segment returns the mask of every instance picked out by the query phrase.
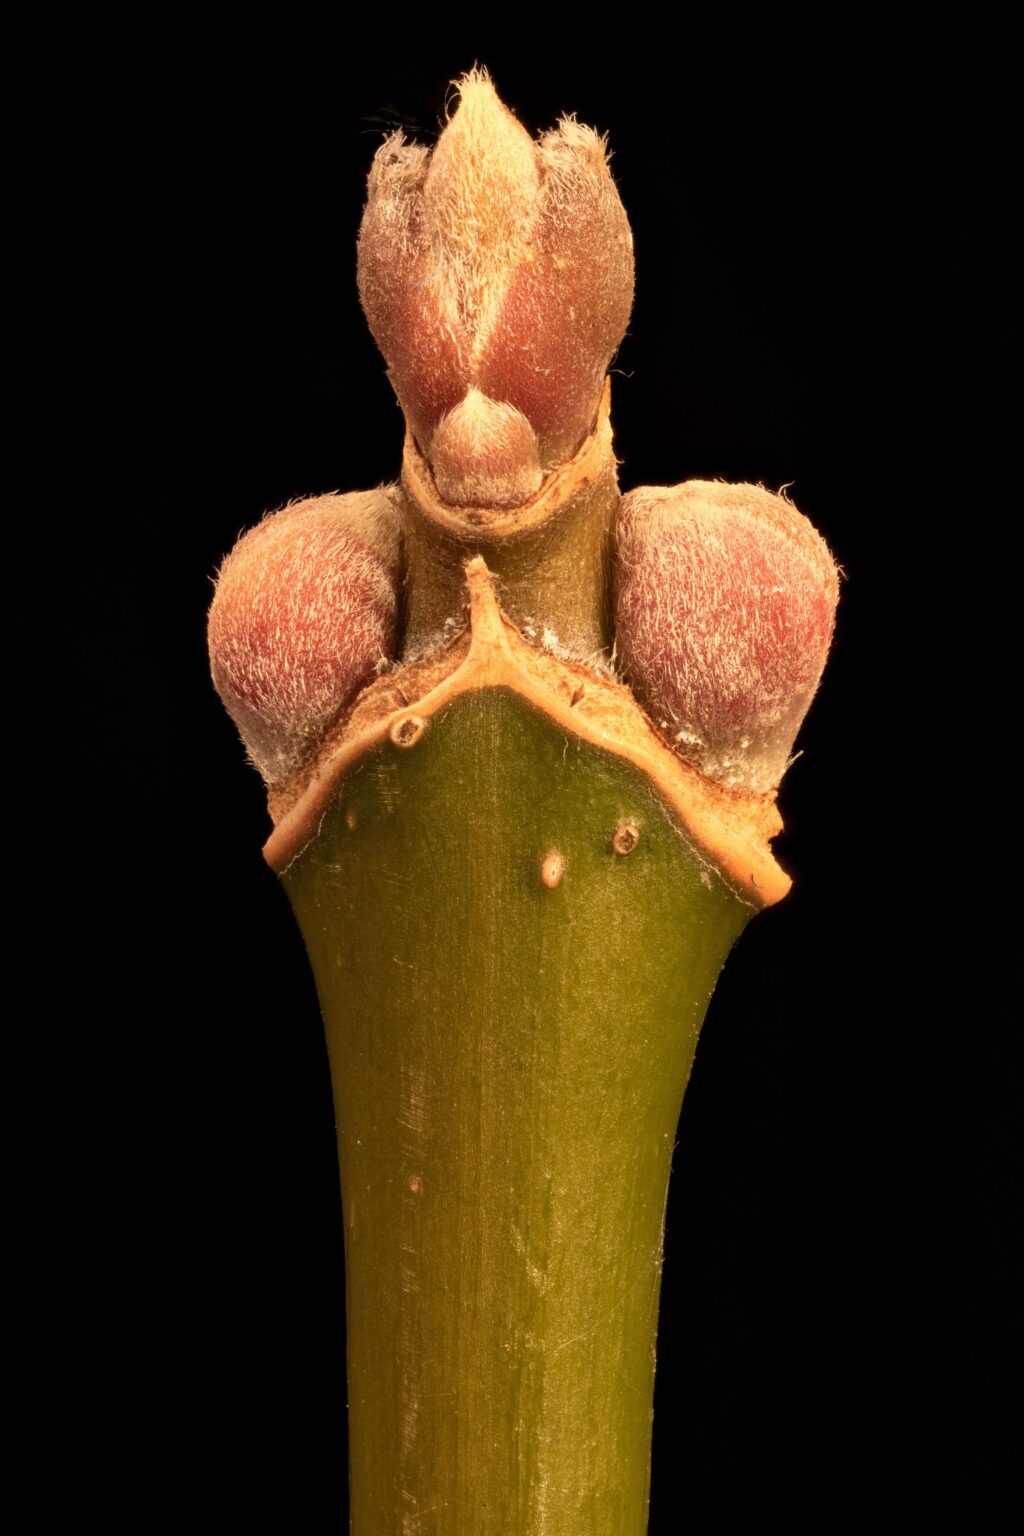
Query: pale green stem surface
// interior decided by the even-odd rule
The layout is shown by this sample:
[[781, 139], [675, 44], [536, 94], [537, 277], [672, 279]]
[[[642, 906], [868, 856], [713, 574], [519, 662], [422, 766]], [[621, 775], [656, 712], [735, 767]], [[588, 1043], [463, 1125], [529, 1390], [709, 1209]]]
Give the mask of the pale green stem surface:
[[[352, 1533], [365, 1536], [642, 1536], [647, 1516], [655, 1339], [665, 1199], [677, 1121], [703, 1014], [726, 954], [751, 913], [685, 842], [657, 793], [631, 764], [566, 734], [513, 692], [495, 687], [459, 698], [410, 748], [377, 748], [342, 780], [315, 840], [283, 875], [315, 972], [327, 1030], [337, 1110], [346, 1245]], [[640, 840], [625, 857], [613, 851], [612, 837], [623, 820], [636, 823]], [[543, 860], [554, 852], [564, 860], [564, 876], [553, 890], [541, 878]]]
[[[609, 459], [594, 481], [584, 484], [550, 520], [533, 530], [503, 539], [485, 541], [487, 565], [497, 578], [503, 611], [526, 633], [535, 632], [538, 643], [546, 629], [571, 656], [582, 658], [608, 654], [612, 646], [611, 590], [612, 528], [620, 500], [613, 460]], [[446, 620], [462, 614], [465, 598], [464, 560], [482, 547], [480, 537], [470, 526], [461, 538], [432, 524], [403, 485], [396, 492], [402, 508], [406, 572], [404, 653], [408, 656], [434, 651]]]

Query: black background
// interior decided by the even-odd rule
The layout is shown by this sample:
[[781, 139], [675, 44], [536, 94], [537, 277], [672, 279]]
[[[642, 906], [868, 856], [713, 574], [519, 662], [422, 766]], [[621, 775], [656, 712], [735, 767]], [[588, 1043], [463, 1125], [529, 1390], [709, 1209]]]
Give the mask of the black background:
[[791, 487], [847, 572], [834, 655], [780, 800], [788, 829], [777, 847], [796, 889], [741, 939], [712, 1003], [682, 1117], [669, 1210], [656, 1406], [651, 1533], [832, 1528], [855, 1516], [892, 1531], [1002, 1529], [1014, 1488], [1014, 1159], [1019, 1153], [1011, 855], [1015, 761], [1005, 734], [1020, 690], [1005, 658], [1014, 617], [1019, 332], [1009, 153], [1011, 86], [998, 36], [932, 36], [922, 57], [833, 14], [831, 38], [661, 36], [633, 19], [557, 46], [541, 34], [544, 14], [465, 31], [380, 17], [370, 53], [343, 27], [239, 36], [229, 48], [152, 11], [117, 32], [64, 31], [14, 55], [12, 443], [25, 469], [10, 509], [10, 878], [25, 969], [9, 1032], [16, 1056], [14, 1389], [20, 1530], [192, 1528], [335, 1532], [344, 1525], [344, 1279], [331, 1101], [315, 992], [286, 902], [259, 854], [268, 827], [261, 790], [209, 685], [203, 642], [211, 573], [242, 528], [288, 497], [392, 479], [400, 456], [401, 419], [356, 302], [353, 258], [367, 163], [387, 126], [437, 133], [449, 79], [478, 59], [531, 130], [570, 110], [609, 133], [615, 174], [636, 235], [637, 299], [613, 383], [623, 485], [719, 476]]

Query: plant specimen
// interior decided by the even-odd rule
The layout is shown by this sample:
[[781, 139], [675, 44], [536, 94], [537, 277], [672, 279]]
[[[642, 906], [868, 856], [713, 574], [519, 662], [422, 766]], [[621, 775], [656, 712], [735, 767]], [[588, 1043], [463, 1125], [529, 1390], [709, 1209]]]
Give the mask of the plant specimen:
[[375, 156], [359, 246], [360, 297], [404, 412], [408, 431], [398, 484], [291, 504], [245, 535], [223, 565], [209, 622], [213, 679], [267, 785], [274, 828], [265, 852], [287, 887], [317, 978], [335, 1084], [346, 1242], [352, 1531], [356, 1532], [636, 1533], [645, 1527], [663, 1209], [675, 1126], [704, 1011], [725, 956], [751, 915], [789, 888], [768, 846], [780, 826], [773, 796], [827, 657], [837, 594], [836, 568], [821, 538], [788, 500], [756, 486], [700, 482], [619, 494], [609, 421], [608, 367], [628, 321], [633, 291], [632, 240], [600, 137], [568, 118], [534, 143], [478, 70], [459, 83], [459, 105], [432, 151], [393, 135]]

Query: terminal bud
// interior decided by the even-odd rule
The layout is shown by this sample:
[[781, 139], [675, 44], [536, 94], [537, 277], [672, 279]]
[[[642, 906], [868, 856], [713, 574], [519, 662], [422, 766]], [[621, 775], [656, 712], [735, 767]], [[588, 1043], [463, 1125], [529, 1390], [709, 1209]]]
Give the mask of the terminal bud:
[[[605, 143], [592, 131], [567, 118], [535, 143], [500, 100], [485, 71], [472, 71], [459, 82], [459, 104], [432, 152], [395, 134], [380, 148], [371, 171], [359, 245], [358, 279], [361, 301], [419, 449], [435, 471], [441, 496], [460, 505], [517, 506], [534, 493], [541, 477], [571, 458], [594, 425], [609, 362], [624, 333], [632, 302], [633, 262], [630, 227], [608, 170]], [[470, 457], [462, 478], [445, 432], [469, 399], [473, 413], [515, 411], [515, 448], [507, 481], [495, 471], [481, 484], [479, 462]]]

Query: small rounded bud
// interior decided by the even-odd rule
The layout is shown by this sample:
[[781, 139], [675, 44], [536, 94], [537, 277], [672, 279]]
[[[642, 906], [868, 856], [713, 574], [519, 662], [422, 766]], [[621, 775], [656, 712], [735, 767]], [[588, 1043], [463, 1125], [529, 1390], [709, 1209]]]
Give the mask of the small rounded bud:
[[213, 682], [256, 767], [271, 787], [281, 781], [312, 751], [341, 712], [395, 653], [398, 536], [391, 504], [383, 491], [327, 496], [288, 505], [242, 536], [221, 567], [209, 618], [208, 638]]
[[527, 418], [511, 404], [496, 402], [472, 387], [454, 410], [442, 418], [432, 440], [432, 465], [438, 493], [449, 504], [492, 508], [520, 506], [538, 490], [543, 480], [536, 436]]
[[619, 514], [615, 585], [618, 655], [639, 702], [685, 758], [718, 782], [755, 793], [774, 789], [788, 765], [792, 745], [818, 685], [831, 639], [838, 593], [837, 569], [824, 540], [788, 500], [756, 486], [693, 481], [671, 488], [639, 488], [624, 497]]

